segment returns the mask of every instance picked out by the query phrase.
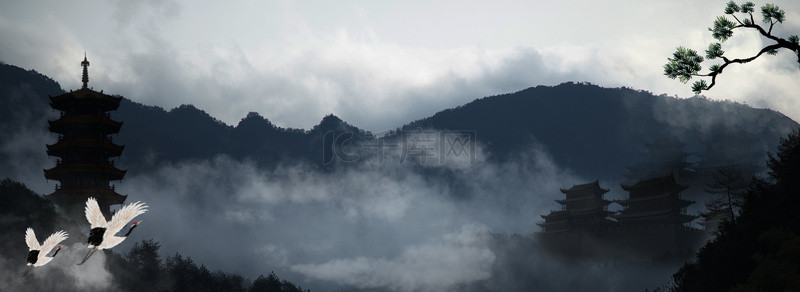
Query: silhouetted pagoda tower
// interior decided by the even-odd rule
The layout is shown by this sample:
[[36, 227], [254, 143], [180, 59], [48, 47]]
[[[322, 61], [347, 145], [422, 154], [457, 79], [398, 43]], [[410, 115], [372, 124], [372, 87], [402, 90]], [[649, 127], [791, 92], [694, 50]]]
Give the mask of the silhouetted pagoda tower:
[[621, 184], [622, 188], [630, 193], [628, 199], [615, 201], [624, 207], [619, 213], [611, 216], [617, 219], [623, 229], [675, 229], [688, 228], [687, 224], [698, 217], [686, 214], [686, 208], [695, 202], [683, 199], [679, 196], [681, 191], [685, 190], [688, 186], [676, 184], [673, 173], [665, 176], [642, 180], [630, 185]]
[[113, 121], [108, 112], [118, 109], [122, 98], [109, 96], [88, 88], [88, 61], [85, 57], [82, 63], [83, 69], [82, 81], [83, 85], [81, 89], [50, 98], [52, 108], [61, 111], [60, 118], [54, 121], [49, 121], [49, 131], [60, 135], [56, 144], [47, 145], [47, 155], [59, 157], [55, 167], [43, 170], [46, 179], [60, 181], [54, 192], [46, 197], [60, 206], [68, 214], [82, 214], [86, 200], [90, 197], [96, 198], [104, 214], [110, 216], [110, 206], [124, 203], [126, 197], [117, 193], [110, 181], [121, 180], [127, 171], [116, 168], [111, 158], [121, 156], [124, 146], [113, 144], [110, 136], [119, 132], [122, 122]]
[[578, 185], [574, 185], [569, 189], [560, 189], [561, 192], [565, 194], [566, 198], [561, 200], [554, 200], [562, 205], [562, 210], [552, 211], [546, 215], [541, 215], [545, 222], [536, 224], [542, 227], [545, 233], [553, 233], [573, 231], [600, 231], [601, 228], [606, 227], [612, 222], [606, 218], [612, 213], [606, 209], [612, 201], [605, 200], [602, 196], [610, 190], [601, 188], [597, 180], [594, 182]]

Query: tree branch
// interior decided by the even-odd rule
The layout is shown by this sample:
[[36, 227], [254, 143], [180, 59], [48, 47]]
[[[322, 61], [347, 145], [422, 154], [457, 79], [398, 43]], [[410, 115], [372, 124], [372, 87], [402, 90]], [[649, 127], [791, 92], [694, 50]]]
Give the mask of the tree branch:
[[[762, 48], [755, 56], [743, 59], [735, 59], [731, 60], [723, 56], [724, 63], [719, 67], [717, 71], [713, 71], [706, 75], [712, 78], [710, 85], [703, 90], [711, 89], [715, 84], [715, 80], [717, 75], [721, 74], [724, 68], [731, 64], [735, 63], [739, 63], [741, 64], [749, 62], [757, 58], [766, 52], [784, 47], [780, 44], [774, 44], [769, 46]], [[800, 59], [797, 61], [800, 62]]]
[[735, 14], [731, 14], [731, 15], [740, 25], [744, 25], [736, 16]]
[[781, 38], [776, 37], [772, 35], [768, 32], [764, 30], [761, 26], [753, 24], [754, 25], [746, 25], [743, 27], [753, 28], [759, 31], [761, 35], [762, 35], [767, 38], [776, 41], [779, 45], [780, 43], [781, 47], [789, 49], [796, 52], [800, 52], [800, 45], [798, 45], [788, 41]]

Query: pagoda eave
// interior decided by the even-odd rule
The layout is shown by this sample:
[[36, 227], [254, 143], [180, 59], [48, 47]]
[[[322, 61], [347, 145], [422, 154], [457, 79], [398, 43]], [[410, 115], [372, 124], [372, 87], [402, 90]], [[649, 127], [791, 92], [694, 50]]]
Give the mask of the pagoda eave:
[[74, 91], [53, 97], [49, 97], [50, 101], [51, 107], [58, 110], [66, 110], [80, 105], [91, 104], [99, 108], [103, 111], [110, 111], [118, 109], [122, 97], [114, 97], [86, 88]]
[[128, 170], [121, 170], [110, 165], [95, 165], [79, 164], [77, 165], [57, 165], [56, 167], [49, 169], [44, 169], [45, 178], [49, 180], [62, 180], [66, 177], [78, 174], [99, 174], [109, 180], [121, 180]]
[[552, 211], [551, 213], [544, 215], [539, 215], [544, 219], [551, 218], [555, 218], [566, 217], [567, 215], [566, 211]]
[[84, 200], [88, 197], [93, 197], [99, 200], [104, 200], [109, 202], [112, 204], [123, 204], [127, 196], [119, 194], [112, 190], [104, 189], [106, 190], [90, 189], [73, 189], [69, 190], [59, 189], [53, 193], [44, 197], [53, 200]]
[[124, 149], [124, 145], [117, 145], [107, 140], [100, 141], [89, 139], [84, 139], [82, 140], [61, 140], [54, 144], [47, 144], [46, 146], [48, 155], [62, 157], [67, 152], [81, 148], [97, 151], [105, 152], [110, 157], [120, 156]]

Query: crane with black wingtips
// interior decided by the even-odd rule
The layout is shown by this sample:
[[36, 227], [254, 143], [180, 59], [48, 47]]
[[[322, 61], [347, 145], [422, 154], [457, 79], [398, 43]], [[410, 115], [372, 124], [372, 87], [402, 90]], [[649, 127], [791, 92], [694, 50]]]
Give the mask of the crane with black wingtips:
[[121, 243], [142, 221], [134, 222], [131, 226], [127, 233], [122, 236], [115, 235], [124, 228], [127, 223], [137, 216], [145, 213], [148, 207], [143, 203], [137, 202], [130, 204], [124, 206], [112, 216], [111, 221], [106, 221], [95, 198], [88, 198], [85, 209], [85, 215], [90, 224], [91, 228], [89, 236], [87, 240], [89, 251], [78, 265], [85, 263], [97, 250], [108, 249], [112, 248]]
[[[58, 253], [62, 247], [62, 246], [57, 245], [62, 241], [68, 238], [68, 236], [66, 232], [62, 230], [54, 233], [47, 238], [42, 244], [39, 244], [33, 229], [29, 227], [26, 231], [25, 238], [26, 244], [29, 248], [27, 259], [27, 263], [28, 269], [23, 273], [22, 277], [24, 277], [31, 272], [33, 268], [45, 265], [51, 261]], [[54, 247], [56, 250], [52, 256], [47, 256]]]

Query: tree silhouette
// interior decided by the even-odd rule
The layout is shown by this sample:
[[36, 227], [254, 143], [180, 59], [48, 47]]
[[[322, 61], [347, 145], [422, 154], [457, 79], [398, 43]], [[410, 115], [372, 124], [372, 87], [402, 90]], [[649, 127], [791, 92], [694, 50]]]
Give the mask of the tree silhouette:
[[128, 265], [130, 271], [137, 280], [134, 287], [141, 291], [155, 291], [162, 272], [161, 269], [161, 262], [158, 250], [161, 248], [159, 243], [150, 239], [138, 242], [131, 248], [127, 255]]
[[[685, 84], [693, 77], [711, 77], [711, 84], [707, 83], [705, 79], [698, 80], [692, 86], [693, 93], [700, 94], [702, 90], [708, 90], [715, 85], [716, 78], [728, 65], [736, 63], [743, 64], [754, 60], [764, 54], [775, 55], [779, 49], [787, 49], [794, 52], [798, 57], [798, 61], [800, 65], [800, 38], [796, 35], [791, 35], [787, 38], [781, 38], [773, 34], [773, 27], [778, 23], [782, 23], [785, 19], [785, 12], [777, 6], [772, 4], [766, 4], [760, 8], [764, 25], [757, 24], [753, 15], [755, 5], [749, 1], [738, 6], [734, 1], [729, 1], [723, 13], [733, 16], [733, 21], [723, 15], [716, 18], [710, 30], [713, 36], [718, 42], [711, 43], [705, 53], [705, 58], [709, 60], [722, 59], [722, 63], [714, 64], [709, 67], [709, 72], [704, 74], [699, 73], [702, 69], [701, 64], [704, 60], [704, 56], [698, 55], [697, 51], [682, 47], [678, 47], [672, 58], [668, 58], [668, 63], [664, 65], [664, 74], [672, 79], [678, 79]], [[732, 36], [735, 29], [750, 29], [755, 30], [762, 36], [775, 43], [763, 47], [755, 56], [745, 58], [729, 58], [722, 49], [722, 43]]]
[[800, 286], [800, 223], [800, 183], [797, 178], [800, 173], [800, 130], [795, 130], [781, 140], [777, 153], [771, 154], [768, 163], [773, 182], [757, 179], [752, 180], [745, 195], [745, 203], [737, 221], [724, 224], [720, 228], [718, 237], [711, 240], [699, 251], [695, 262], [684, 265], [673, 277], [675, 284], [670, 291], [797, 291]]
[[718, 168], [711, 183], [707, 184], [706, 192], [719, 195], [719, 197], [713, 199], [706, 204], [709, 214], [713, 214], [717, 210], [724, 210], [730, 213], [730, 221], [735, 222], [736, 213], [735, 209], [741, 207], [743, 195], [748, 183], [744, 176], [739, 170], [731, 166]]

